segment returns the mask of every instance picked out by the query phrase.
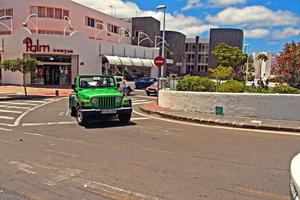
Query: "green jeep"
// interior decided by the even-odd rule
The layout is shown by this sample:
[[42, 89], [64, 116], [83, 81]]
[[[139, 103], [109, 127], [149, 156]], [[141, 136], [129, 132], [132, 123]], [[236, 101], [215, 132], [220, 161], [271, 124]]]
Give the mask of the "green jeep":
[[76, 116], [79, 125], [86, 125], [91, 120], [102, 118], [107, 119], [112, 117], [117, 116], [122, 123], [127, 123], [131, 120], [132, 107], [132, 103], [130, 99], [123, 96], [118, 90], [117, 85], [113, 77], [108, 76], [96, 75], [80, 75], [75, 78], [75, 84], [72, 85], [74, 92], [70, 95], [69, 100], [69, 107], [71, 111], [71, 116]]

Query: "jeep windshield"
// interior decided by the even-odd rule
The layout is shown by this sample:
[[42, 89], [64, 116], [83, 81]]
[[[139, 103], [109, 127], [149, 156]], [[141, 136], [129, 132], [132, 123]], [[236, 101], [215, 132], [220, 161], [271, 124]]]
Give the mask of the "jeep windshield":
[[80, 88], [84, 89], [91, 88], [100, 88], [115, 87], [115, 83], [113, 78], [109, 77], [94, 76], [90, 76], [88, 77], [81, 77], [79, 81], [80, 83]]

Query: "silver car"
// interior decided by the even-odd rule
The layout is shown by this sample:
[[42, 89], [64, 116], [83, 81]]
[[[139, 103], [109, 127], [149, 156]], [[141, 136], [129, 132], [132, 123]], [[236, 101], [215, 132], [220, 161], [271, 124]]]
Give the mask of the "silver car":
[[298, 155], [294, 157], [291, 163], [290, 171], [291, 175], [290, 188], [290, 192], [291, 200], [300, 200], [299, 197], [300, 199], [299, 193], [300, 195], [300, 154], [298, 154]]

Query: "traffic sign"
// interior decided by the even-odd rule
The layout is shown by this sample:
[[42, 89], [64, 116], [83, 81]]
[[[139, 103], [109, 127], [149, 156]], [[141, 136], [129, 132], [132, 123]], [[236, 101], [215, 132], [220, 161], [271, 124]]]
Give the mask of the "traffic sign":
[[164, 58], [161, 56], [157, 56], [154, 60], [154, 64], [158, 67], [162, 67], [165, 63], [165, 58]]

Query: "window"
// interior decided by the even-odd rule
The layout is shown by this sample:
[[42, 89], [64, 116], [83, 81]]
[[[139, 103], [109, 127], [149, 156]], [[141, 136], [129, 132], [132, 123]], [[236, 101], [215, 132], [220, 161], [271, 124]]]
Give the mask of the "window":
[[101, 24], [104, 22], [97, 20], [96, 21], [96, 28], [99, 29], [103, 29], [103, 25]]
[[108, 31], [114, 33], [119, 34], [120, 32], [120, 30], [119, 32], [120, 28], [111, 24], [107, 24], [107, 27]]
[[88, 17], [87, 16], [85, 22], [86, 20], [86, 25], [91, 27], [95, 27], [95, 19]]
[[54, 18], [54, 8], [47, 8], [47, 17], [50, 18]]
[[[12, 16], [13, 18], [13, 9], [2, 9], [4, 10], [0, 10], [0, 17], [7, 16]], [[4, 18], [1, 20], [5, 20], [10, 19], [9, 17], [8, 18]]]
[[62, 19], [62, 9], [56, 8], [55, 9], [55, 18], [58, 19]]
[[46, 17], [46, 8], [44, 7], [38, 7], [38, 17]]
[[63, 10], [63, 17], [67, 16], [68, 18], [69, 16], [69, 11], [67, 10]]
[[30, 7], [31, 14], [38, 14], [38, 7], [36, 6], [31, 6], [31, 9]]

